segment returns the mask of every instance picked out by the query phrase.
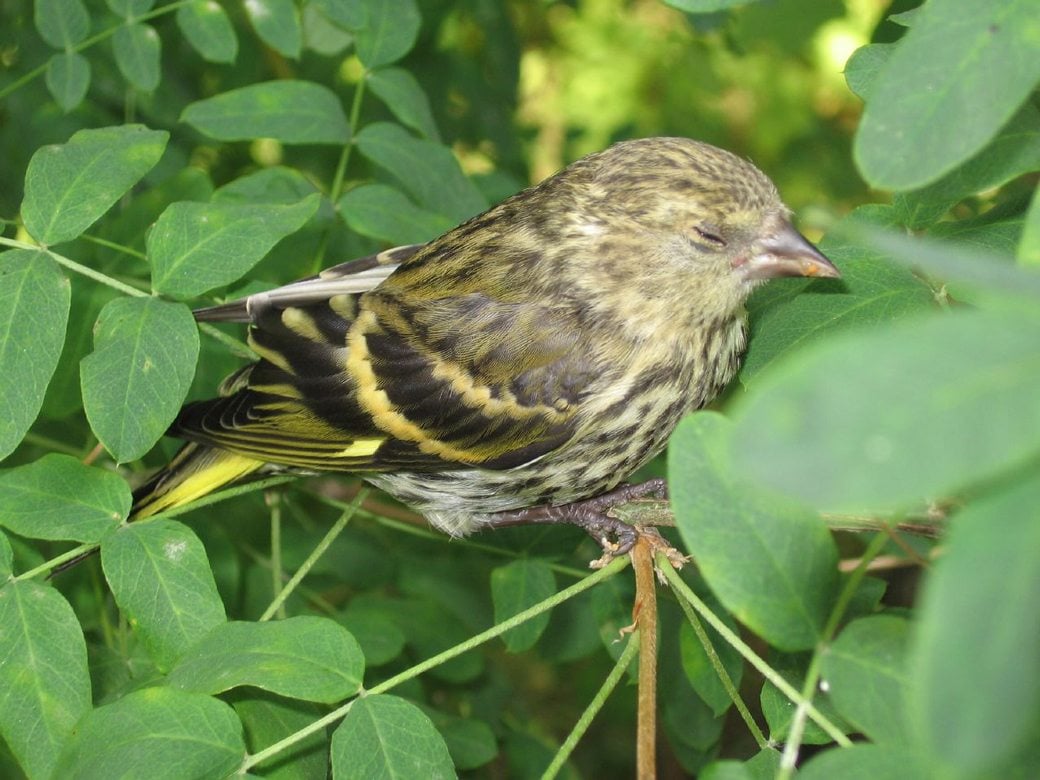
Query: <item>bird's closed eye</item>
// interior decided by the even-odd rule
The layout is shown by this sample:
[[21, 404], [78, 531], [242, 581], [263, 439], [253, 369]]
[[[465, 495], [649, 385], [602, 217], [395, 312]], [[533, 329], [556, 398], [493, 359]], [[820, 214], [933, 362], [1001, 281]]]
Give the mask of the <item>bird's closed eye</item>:
[[725, 247], [727, 244], [726, 240], [722, 238], [717, 229], [709, 226], [694, 226], [693, 229], [697, 236], [704, 241], [717, 247]]

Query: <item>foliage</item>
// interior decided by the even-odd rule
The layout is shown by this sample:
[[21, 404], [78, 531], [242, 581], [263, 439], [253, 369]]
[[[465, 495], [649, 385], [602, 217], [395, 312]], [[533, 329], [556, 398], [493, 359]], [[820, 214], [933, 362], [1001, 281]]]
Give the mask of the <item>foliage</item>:
[[[354, 484], [269, 478], [158, 518], [128, 526], [129, 481], [168, 458], [176, 445], [159, 439], [184, 399], [208, 395], [248, 352], [236, 331], [195, 326], [189, 309], [290, 280], [387, 245], [428, 240], [522, 185], [619, 136], [675, 133], [696, 136], [750, 155], [775, 177], [790, 204], [827, 228], [820, 245], [844, 272], [842, 280], [772, 282], [751, 300], [752, 340], [739, 383], [721, 406], [683, 421], [666, 458], [679, 546], [697, 559], [661, 588], [660, 720], [669, 762], [710, 777], [800, 777], [1033, 777], [1040, 767], [1040, 477], [1040, 316], [1040, 101], [1040, 22], [1033, 0], [897, 2], [883, 20], [862, 2], [682, 0], [508, 6], [483, 0], [257, 0], [242, 5], [208, 0], [39, 0], [0, 12], [0, 215], [0, 458], [0, 774], [35, 777], [134, 775], [335, 777], [539, 775], [547, 766], [592, 776], [631, 773], [635, 690], [624, 685], [602, 704], [634, 656], [636, 639], [616, 640], [632, 619], [633, 591], [622, 560], [586, 576], [591, 544], [569, 529], [522, 529], [451, 543]], [[99, 545], [98, 562], [44, 579], [61, 562]], [[895, 529], [940, 529], [940, 545]], [[843, 76], [833, 55], [856, 47]], [[920, 568], [921, 594], [900, 571]]]

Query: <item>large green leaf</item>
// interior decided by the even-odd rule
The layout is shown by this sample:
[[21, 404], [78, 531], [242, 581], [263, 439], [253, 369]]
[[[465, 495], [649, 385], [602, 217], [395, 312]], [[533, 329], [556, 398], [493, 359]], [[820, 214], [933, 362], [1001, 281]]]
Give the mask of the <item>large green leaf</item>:
[[408, 53], [415, 44], [421, 24], [421, 18], [415, 0], [363, 0], [365, 21], [364, 26], [354, 30], [357, 55], [366, 68], [372, 70], [395, 62]]
[[373, 93], [383, 101], [399, 121], [433, 141], [440, 141], [439, 135], [428, 97], [415, 77], [407, 70], [395, 67], [378, 70], [369, 75], [368, 84]]
[[415, 139], [402, 126], [384, 122], [367, 125], [357, 136], [356, 141], [361, 154], [393, 175], [422, 208], [460, 222], [486, 209], [488, 204], [474, 184], [465, 176], [450, 149], [433, 141]]
[[190, 298], [235, 281], [262, 259], [279, 240], [296, 231], [314, 215], [320, 203], [320, 195], [314, 194], [292, 205], [263, 204], [245, 205], [221, 202], [202, 203], [182, 202], [173, 204], [164, 211], [147, 238], [148, 253], [152, 267], [152, 284], [157, 293], [180, 298]]
[[81, 361], [81, 383], [85, 410], [93, 432], [118, 462], [135, 460], [147, 452], [164, 433], [180, 408], [191, 384], [199, 349], [198, 331], [190, 311], [183, 305], [145, 297], [115, 299], [104, 307], [95, 326], [94, 351]]
[[70, 240], [78, 236], [101, 216], [157, 163], [165, 148], [169, 135], [164, 131], [152, 131], [140, 125], [80, 130], [65, 144], [40, 147], [33, 155], [26, 174], [22, 215], [27, 231], [39, 242], [50, 245]]
[[202, 133], [218, 140], [231, 141], [270, 137], [287, 144], [344, 144], [350, 139], [349, 125], [338, 97], [327, 87], [313, 82], [285, 80], [260, 83], [232, 90], [189, 104], [181, 114], [181, 120], [190, 124]]
[[311, 616], [298, 616], [279, 621], [261, 623], [235, 622], [219, 625], [180, 659], [169, 675], [170, 684], [186, 690], [215, 694], [238, 686], [249, 685], [292, 698], [331, 704], [357, 693], [363, 680], [364, 660], [359, 645], [345, 628], [330, 619]]
[[420, 208], [413, 203], [399, 190], [384, 184], [365, 184], [344, 193], [338, 204], [340, 212], [351, 229], [361, 234], [399, 245], [426, 242], [453, 228], [456, 223], [451, 218]]
[[0, 734], [29, 777], [49, 777], [58, 755], [79, 719], [91, 707], [91, 687], [87, 667], [86, 644], [75, 614], [63, 597], [53, 588], [26, 581], [12, 581], [0, 588]]
[[5, 507], [0, 517], [0, 524], [24, 537], [39, 539], [68, 539], [83, 542], [96, 542], [113, 529], [127, 516], [131, 503], [130, 489], [124, 479], [115, 473], [88, 466], [68, 455], [51, 453], [34, 462], [0, 473], [0, 506]]
[[430, 720], [419, 708], [403, 699], [388, 695], [377, 695], [357, 699], [333, 735], [331, 752], [333, 776], [340, 780], [376, 778], [455, 778], [455, 772], [446, 745]]
[[128, 694], [115, 702], [95, 709], [81, 720], [72, 739], [62, 753], [54, 777], [70, 778], [142, 777], [173, 780], [225, 777], [233, 773], [245, 755], [241, 724], [230, 706], [216, 699], [167, 687], [151, 687]]
[[1036, 57], [1036, 43], [1040, 36], [1040, 18], [1034, 0], [1003, 0], [997, 3], [974, 0], [929, 0], [915, 17], [914, 24], [892, 54], [870, 88], [868, 102], [855, 141], [854, 153], [858, 166], [869, 183], [882, 189], [907, 190], [929, 184], [981, 149], [1011, 117], [1040, 80], [1040, 57]]
[[[911, 692], [909, 711], [923, 746], [935, 759], [963, 777], [997, 776], [1001, 767], [1036, 738], [1037, 716], [1040, 711], [1040, 611], [1036, 608], [1040, 589], [1040, 479], [1034, 471], [1028, 477], [968, 506], [956, 516], [944, 544], [945, 553], [936, 563], [922, 595], [920, 614], [909, 665]], [[1036, 397], [1036, 382], [1032, 384], [1032, 398]]]
[[917, 753], [903, 747], [866, 744], [856, 744], [850, 747], [833, 748], [815, 756], [797, 774], [799, 780], [874, 780], [936, 780], [935, 768]]
[[836, 511], [904, 510], [941, 498], [1021, 464], [1040, 453], [1040, 403], [1035, 389], [1040, 385], [1040, 318], [976, 311], [962, 311], [902, 321], [880, 329], [845, 334], [799, 354], [761, 377], [753, 389], [735, 408], [734, 454], [740, 470], [779, 490], [796, 495], [820, 508]]
[[101, 544], [102, 566], [117, 604], [130, 621], [158, 667], [167, 671], [190, 647], [227, 619], [202, 544], [188, 527], [172, 521], [158, 520], [146, 523], [133, 523], [106, 537]]
[[715, 412], [699, 412], [685, 419], [672, 436], [668, 456], [669, 491], [681, 537], [711, 589], [735, 617], [778, 648], [791, 651], [812, 648], [819, 640], [838, 586], [837, 551], [823, 522], [805, 510], [754, 489], [729, 465], [730, 423]]
[[71, 299], [69, 282], [53, 260], [45, 252], [19, 249], [0, 253], [0, 459], [4, 458], [14, 450], [38, 415], [47, 388], [58, 362], [63, 346]]

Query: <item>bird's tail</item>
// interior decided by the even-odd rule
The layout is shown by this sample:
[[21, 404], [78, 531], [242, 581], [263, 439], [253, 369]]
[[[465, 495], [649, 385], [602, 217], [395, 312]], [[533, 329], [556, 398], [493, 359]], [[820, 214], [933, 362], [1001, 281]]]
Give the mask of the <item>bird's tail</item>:
[[133, 504], [129, 520], [138, 520], [188, 503], [213, 492], [227, 484], [246, 476], [264, 465], [264, 462], [200, 444], [188, 442], [177, 454], [166, 467], [161, 469], [133, 492]]

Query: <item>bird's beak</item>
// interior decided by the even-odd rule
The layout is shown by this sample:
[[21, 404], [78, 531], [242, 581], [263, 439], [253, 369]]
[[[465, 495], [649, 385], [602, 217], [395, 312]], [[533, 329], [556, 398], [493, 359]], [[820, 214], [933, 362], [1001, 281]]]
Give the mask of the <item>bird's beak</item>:
[[780, 221], [779, 228], [754, 243], [750, 256], [738, 258], [734, 265], [736, 270], [749, 282], [792, 276], [831, 278], [840, 277], [840, 271], [820, 252], [785, 219]]

